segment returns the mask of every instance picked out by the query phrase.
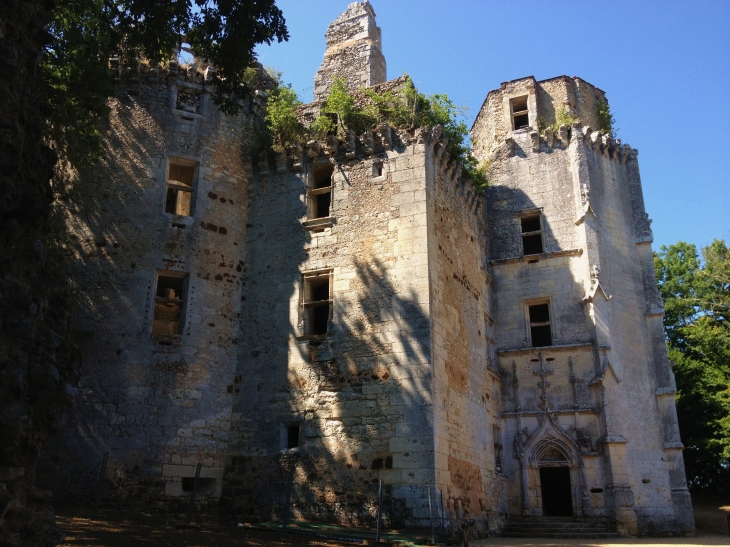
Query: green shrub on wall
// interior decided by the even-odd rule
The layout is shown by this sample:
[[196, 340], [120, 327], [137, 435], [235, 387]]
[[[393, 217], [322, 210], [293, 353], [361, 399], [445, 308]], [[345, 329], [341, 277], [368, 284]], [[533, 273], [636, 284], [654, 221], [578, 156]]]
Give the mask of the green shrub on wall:
[[304, 143], [308, 138], [322, 139], [335, 131], [341, 139], [349, 131], [359, 134], [385, 124], [400, 129], [441, 126], [448, 143], [450, 157], [461, 164], [464, 177], [470, 180], [477, 191], [482, 192], [488, 185], [488, 165], [480, 164], [470, 151], [468, 127], [465, 122], [466, 108], [457, 105], [445, 94], [424, 95], [418, 92], [409, 77], [401, 88], [378, 93], [372, 89], [360, 89], [366, 101], [360, 106], [342, 78], [335, 78], [329, 94], [321, 109], [321, 114], [307, 129], [298, 121], [297, 108], [302, 104], [291, 86], [280, 85], [270, 97], [266, 116], [267, 126], [273, 137], [273, 149], [280, 153], [288, 147]]

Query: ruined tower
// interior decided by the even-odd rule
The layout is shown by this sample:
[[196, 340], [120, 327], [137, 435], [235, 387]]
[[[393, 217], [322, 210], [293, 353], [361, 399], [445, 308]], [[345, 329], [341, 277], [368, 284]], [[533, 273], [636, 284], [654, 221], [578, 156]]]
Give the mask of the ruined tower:
[[[202, 65], [183, 71], [173, 64], [168, 71], [152, 67], [120, 77], [106, 138], [108, 154], [100, 166], [81, 174], [76, 188], [90, 211], [69, 209], [75, 283], [83, 297], [76, 334], [86, 359], [76, 425], [49, 450], [40, 471], [69, 496], [87, 496], [93, 482], [88, 473], [108, 450], [115, 501], [172, 513], [189, 493], [197, 464], [201, 464], [201, 510], [235, 522], [291, 516], [372, 526], [380, 479], [385, 483], [388, 526], [429, 527], [428, 499], [452, 533], [462, 518], [474, 518], [479, 532], [502, 530], [508, 519], [568, 515], [624, 533], [688, 532], [693, 526], [674, 405], [674, 382], [664, 345], [661, 303], [654, 280], [650, 225], [644, 209], [636, 150], [595, 129], [606, 94], [579, 78], [519, 79], [489, 93], [471, 131], [476, 157], [490, 164], [490, 188], [481, 196], [463, 176], [439, 128], [396, 129], [385, 124], [359, 134], [321, 136], [280, 155], [257, 154], [253, 146], [271, 81], [261, 74], [254, 97], [237, 117], [223, 115], [213, 106]], [[301, 108], [302, 120], [315, 119], [335, 77], [344, 78], [353, 92], [365, 86], [378, 93], [401, 90], [406, 77], [388, 81], [372, 5], [356, 1], [328, 27], [325, 61], [315, 77], [315, 102]]]
[[327, 46], [323, 62], [314, 78], [314, 100], [326, 99], [335, 76], [344, 78], [349, 88], [355, 90], [361, 87], [369, 87], [386, 81], [386, 61], [382, 51], [381, 29], [376, 25], [374, 8], [366, 0], [362, 2], [353, 2], [329, 27], [326, 34]]

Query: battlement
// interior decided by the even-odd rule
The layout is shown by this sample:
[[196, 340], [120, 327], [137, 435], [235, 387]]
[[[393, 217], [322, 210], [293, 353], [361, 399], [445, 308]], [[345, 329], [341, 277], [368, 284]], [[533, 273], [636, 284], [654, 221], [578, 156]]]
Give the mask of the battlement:
[[489, 92], [472, 127], [471, 135], [474, 143], [474, 152], [477, 157], [484, 160], [489, 159], [497, 147], [507, 138], [520, 131], [536, 131], [552, 125], [580, 123], [584, 126], [599, 127], [600, 123], [597, 108], [598, 103], [607, 103], [605, 92], [578, 77], [560, 76], [540, 81], [531, 76], [502, 83], [500, 88]]
[[327, 46], [323, 62], [314, 79], [314, 97], [318, 100], [326, 97], [335, 78], [344, 78], [352, 91], [362, 87], [369, 87], [386, 81], [387, 67], [382, 51], [381, 29], [375, 23], [375, 13], [369, 2], [365, 0], [364, 2], [356, 2], [349, 4], [348, 9], [330, 24], [326, 34]]

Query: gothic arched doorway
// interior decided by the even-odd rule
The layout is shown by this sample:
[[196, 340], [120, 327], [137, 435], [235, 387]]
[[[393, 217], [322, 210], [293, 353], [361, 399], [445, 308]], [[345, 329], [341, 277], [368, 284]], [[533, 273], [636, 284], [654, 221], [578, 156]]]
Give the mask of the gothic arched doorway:
[[573, 440], [554, 424], [552, 417], [547, 412], [538, 429], [525, 443], [521, 456], [523, 495], [523, 514], [529, 516], [580, 517], [584, 516], [584, 497], [580, 495], [585, 490], [582, 463], [579, 451]]
[[573, 516], [573, 499], [569, 463], [568, 459], [557, 447], [552, 447], [543, 453], [538, 464], [540, 479], [543, 516]]

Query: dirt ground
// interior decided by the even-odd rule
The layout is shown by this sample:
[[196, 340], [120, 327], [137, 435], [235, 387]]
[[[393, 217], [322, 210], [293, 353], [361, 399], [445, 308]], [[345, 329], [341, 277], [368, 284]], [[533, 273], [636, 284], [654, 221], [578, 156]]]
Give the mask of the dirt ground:
[[60, 547], [74, 546], [79, 547], [196, 547], [287, 547], [292, 546], [315, 547], [338, 547], [351, 546], [356, 544], [301, 536], [218, 526], [204, 526], [199, 530], [181, 529], [174, 523], [157, 518], [133, 513], [101, 510], [96, 516], [89, 510], [78, 511], [66, 509], [59, 509], [57, 517], [58, 526], [68, 535]]
[[[78, 509], [59, 508], [57, 519], [59, 527], [68, 535], [60, 547], [233, 547], [343, 547], [363, 544], [305, 536], [219, 526], [202, 526], [201, 530], [180, 529], [175, 523], [159, 518], [128, 512], [101, 510], [97, 516], [87, 509]], [[470, 542], [471, 547], [534, 546], [614, 547], [633, 545], [649, 545], [660, 547], [730, 546], [730, 536], [698, 530], [696, 536], [679, 538], [631, 538], [607, 541], [597, 540], [547, 540], [500, 538], [493, 538]]]

